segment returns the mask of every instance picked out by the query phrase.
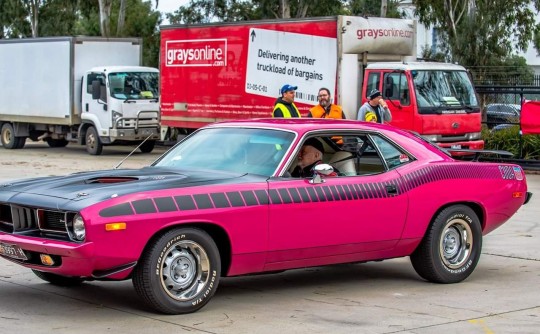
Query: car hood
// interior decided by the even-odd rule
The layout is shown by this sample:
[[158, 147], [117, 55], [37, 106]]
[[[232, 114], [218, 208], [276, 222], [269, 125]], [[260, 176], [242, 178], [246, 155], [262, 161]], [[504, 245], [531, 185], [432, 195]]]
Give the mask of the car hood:
[[[30, 179], [0, 184], [0, 201], [6, 201], [18, 202], [16, 198], [23, 198], [31, 195], [75, 201], [91, 199], [95, 202], [109, 198], [142, 191], [149, 191], [159, 189], [165, 189], [223, 183], [233, 183], [242, 182], [241, 178], [246, 177], [251, 180], [246, 174], [198, 170], [180, 170], [158, 167], [146, 167], [138, 170], [127, 169], [77, 173], [66, 176], [47, 177]], [[263, 177], [255, 177], [261, 179]]]

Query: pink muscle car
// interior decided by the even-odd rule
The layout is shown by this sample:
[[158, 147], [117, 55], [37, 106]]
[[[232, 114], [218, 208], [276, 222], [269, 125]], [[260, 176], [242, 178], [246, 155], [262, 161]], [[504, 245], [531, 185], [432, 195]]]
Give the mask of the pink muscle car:
[[[193, 312], [204, 306], [214, 294], [222, 277], [340, 263], [359, 262], [410, 256], [414, 268], [421, 277], [432, 282], [453, 283], [466, 279], [473, 271], [480, 257], [483, 236], [503, 224], [530, 198], [523, 169], [513, 164], [457, 161], [422, 138], [393, 127], [354, 121], [318, 119], [273, 119], [217, 123], [198, 130], [171, 149], [150, 166], [138, 170], [118, 169], [17, 181], [0, 185], [0, 256], [30, 269], [41, 279], [57, 285], [78, 284], [86, 280], [132, 280], [137, 292], [150, 307], [160, 312], [174, 314]], [[303, 143], [317, 139], [322, 161], [313, 165], [307, 177], [293, 177]]]

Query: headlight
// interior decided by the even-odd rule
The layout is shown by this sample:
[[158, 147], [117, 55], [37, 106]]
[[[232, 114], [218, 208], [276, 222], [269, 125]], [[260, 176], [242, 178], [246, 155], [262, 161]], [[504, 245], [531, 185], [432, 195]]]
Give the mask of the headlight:
[[[123, 113], [118, 111], [114, 111], [113, 109], [112, 113], [113, 123], [116, 123], [119, 119], [123, 117]], [[123, 121], [117, 125], [119, 126], [123, 126]]]
[[469, 133], [468, 135], [468, 139], [471, 140], [477, 140], [481, 139], [481, 132], [477, 132], [473, 133]]
[[421, 136], [427, 140], [427, 141], [436, 142], [437, 142], [438, 136], [436, 135], [423, 135]]
[[72, 232], [72, 236], [75, 240], [79, 241], [83, 241], [85, 239], [85, 235], [86, 233], [84, 221], [82, 217], [78, 214], [73, 218], [72, 226], [73, 230]]

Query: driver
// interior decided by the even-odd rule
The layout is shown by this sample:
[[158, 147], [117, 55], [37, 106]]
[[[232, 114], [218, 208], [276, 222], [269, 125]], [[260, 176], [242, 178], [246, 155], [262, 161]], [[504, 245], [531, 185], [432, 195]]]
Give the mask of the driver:
[[[291, 174], [292, 177], [300, 177], [302, 178], [313, 177], [314, 173], [314, 167], [322, 162], [322, 160], [324, 149], [322, 142], [315, 138], [309, 138], [303, 145], [299, 153], [298, 157], [298, 161], [297, 165]], [[338, 176], [335, 169], [334, 172], [327, 176]]]

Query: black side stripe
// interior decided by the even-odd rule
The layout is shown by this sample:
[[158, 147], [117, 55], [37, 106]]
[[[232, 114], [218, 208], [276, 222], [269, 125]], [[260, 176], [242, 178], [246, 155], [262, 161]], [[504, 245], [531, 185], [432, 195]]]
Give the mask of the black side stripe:
[[265, 190], [261, 189], [252, 191], [251, 190], [224, 192], [218, 192], [206, 194], [182, 195], [171, 197], [162, 197], [142, 199], [115, 205], [101, 210], [100, 217], [113, 217], [140, 214], [146, 214], [193, 210], [200, 210], [218, 208], [254, 206], [272, 204], [277, 205], [295, 203], [308, 203], [385, 198], [391, 196], [387, 193], [386, 186], [394, 184], [397, 188], [397, 196], [402, 195], [426, 184], [447, 180], [453, 180], [457, 182], [464, 179], [478, 178], [493, 179], [509, 178], [513, 177], [513, 171], [510, 167], [493, 164], [490, 168], [475, 166], [460, 165], [438, 166], [427, 166], [421, 170], [417, 170], [391, 181], [370, 183], [360, 183], [341, 185], [326, 185], [275, 189]]
[[133, 201], [132, 204], [134, 209], [137, 214], [155, 213], [157, 212], [156, 208], [152, 199], [145, 199], [141, 200]]

